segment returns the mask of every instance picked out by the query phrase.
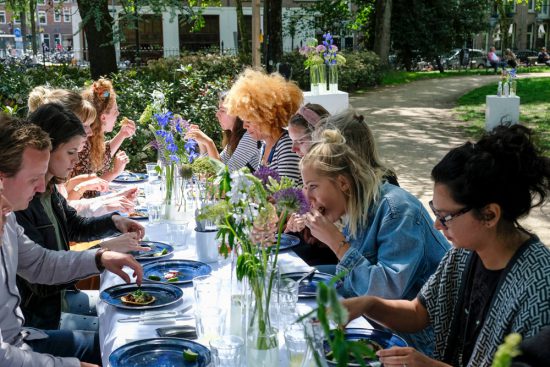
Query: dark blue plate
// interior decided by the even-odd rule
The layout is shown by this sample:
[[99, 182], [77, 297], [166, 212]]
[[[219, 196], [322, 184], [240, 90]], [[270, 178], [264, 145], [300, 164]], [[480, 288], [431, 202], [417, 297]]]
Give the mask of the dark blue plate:
[[115, 178], [112, 182], [119, 183], [139, 183], [144, 182], [148, 180], [148, 174], [138, 173], [125, 172]]
[[[140, 245], [149, 247], [152, 249], [149, 251], [135, 251], [129, 252], [138, 260], [156, 260], [161, 259], [168, 256], [174, 252], [174, 248], [170, 245], [165, 243], [153, 241], [140, 241]], [[166, 250], [166, 254], [162, 254], [163, 250]]]
[[[328, 284], [333, 277], [333, 275], [322, 273], [317, 272], [311, 277], [309, 277], [301, 281], [299, 285], [299, 298], [309, 298], [316, 297], [317, 288], [317, 284], [322, 283]], [[308, 273], [306, 272], [293, 272], [291, 273], [282, 274], [282, 277], [289, 278], [297, 280]], [[343, 284], [340, 280], [335, 285], [337, 289]]]
[[134, 220], [140, 221], [141, 220], [148, 220], [149, 216], [148, 215], [148, 209], [146, 208], [135, 208], [133, 212], [127, 215], [128, 218]]
[[[210, 266], [202, 262], [189, 260], [167, 260], [165, 261], [158, 261], [147, 264], [143, 266], [143, 270], [144, 274], [143, 279], [150, 282], [176, 284], [182, 284], [191, 283], [194, 277], [210, 274], [212, 270]], [[169, 282], [163, 276], [171, 270], [175, 270], [181, 273], [178, 277], [179, 281]], [[161, 281], [157, 281], [149, 279], [149, 276], [157, 276], [161, 278]]]
[[[207, 367], [211, 362], [211, 355], [209, 350], [205, 346], [189, 340], [178, 338], [151, 338], [132, 342], [122, 346], [115, 350], [109, 357], [109, 362], [112, 367], [156, 367], [165, 366], [170, 367], [174, 366], [181, 367], [191, 366], [196, 367]], [[198, 360], [195, 362], [186, 362], [183, 356], [183, 351], [188, 349], [198, 354]]]
[[300, 244], [300, 239], [297, 237], [293, 235], [285, 234], [281, 234], [281, 239], [279, 249], [281, 251], [289, 249], [294, 247]]
[[[379, 344], [384, 349], [390, 348], [394, 346], [401, 347], [407, 347], [408, 345], [404, 339], [390, 332], [376, 329], [348, 328], [345, 331], [345, 339], [350, 341], [369, 340]], [[365, 360], [367, 366], [380, 366], [380, 362], [377, 360], [369, 360]], [[330, 348], [328, 342], [324, 343], [325, 354], [329, 352]], [[327, 360], [328, 366], [336, 366], [337, 363]], [[348, 366], [360, 366], [356, 363], [348, 363]]]
[[[123, 284], [114, 286], [106, 289], [100, 293], [100, 299], [109, 304], [118, 308], [133, 310], [141, 310], [152, 309], [166, 306], [178, 302], [183, 296], [183, 291], [178, 287], [172, 284], [146, 283], [139, 287], [134, 283], [129, 284]], [[121, 300], [121, 297], [133, 292], [139, 288], [148, 293], [157, 299], [151, 304], [141, 306], [124, 304]]]

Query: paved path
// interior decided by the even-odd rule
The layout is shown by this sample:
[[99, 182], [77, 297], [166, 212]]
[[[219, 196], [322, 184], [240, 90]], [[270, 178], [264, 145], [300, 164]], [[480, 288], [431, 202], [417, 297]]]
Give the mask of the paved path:
[[[365, 115], [377, 139], [382, 158], [397, 172], [400, 185], [415, 195], [426, 205], [432, 197], [433, 183], [430, 178], [431, 169], [450, 149], [463, 143], [468, 139], [459, 127], [464, 123], [454, 118], [452, 109], [456, 104], [457, 99], [468, 91], [490, 83], [495, 84], [495, 93], [498, 77], [493, 75], [424, 80], [397, 86], [383, 87], [363, 94], [350, 97], [351, 105]], [[522, 224], [537, 233], [544, 243], [550, 246], [550, 205], [547, 204], [542, 210], [536, 208]], [[531, 75], [550, 77], [550, 73]], [[526, 77], [530, 74], [520, 74], [520, 77]]]

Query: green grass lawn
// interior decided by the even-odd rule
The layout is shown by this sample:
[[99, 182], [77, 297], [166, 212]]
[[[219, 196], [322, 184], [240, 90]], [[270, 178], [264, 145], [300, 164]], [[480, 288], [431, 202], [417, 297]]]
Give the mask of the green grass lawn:
[[[550, 157], [550, 78], [532, 78], [528, 79], [518, 79], [517, 86], [517, 95], [521, 98], [520, 107], [520, 122], [535, 130], [536, 134], [537, 143], [543, 151], [545, 155]], [[466, 122], [465, 130], [473, 139], [478, 138], [484, 132], [485, 116], [485, 95], [496, 94], [497, 84], [485, 86], [471, 91], [461, 97], [458, 101], [458, 107], [454, 108], [458, 114], [460, 119]]]
[[[463, 70], [447, 70], [443, 73], [436, 71], [427, 72], [423, 71], [410, 72], [402, 71], [390, 71], [385, 74], [382, 79], [382, 85], [391, 85], [402, 84], [425, 79], [431, 79], [463, 76], [476, 75], [483, 75], [492, 74], [494, 70], [478, 69], [467, 69]], [[541, 66], [543, 67], [532, 67], [528, 68], [524, 67], [518, 67], [517, 73], [540, 72], [546, 72], [550, 70], [548, 67]]]

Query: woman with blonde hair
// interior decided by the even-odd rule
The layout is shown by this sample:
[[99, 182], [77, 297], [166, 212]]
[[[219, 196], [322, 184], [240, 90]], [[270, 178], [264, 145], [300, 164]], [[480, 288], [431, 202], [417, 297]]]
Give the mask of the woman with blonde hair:
[[274, 170], [281, 176], [287, 176], [299, 184], [301, 180], [298, 166], [300, 158], [292, 150], [292, 142], [285, 129], [290, 119], [299, 108], [303, 100], [303, 93], [296, 84], [287, 81], [280, 75], [276, 73], [271, 74], [247, 68], [240, 76], [228, 93], [224, 104], [229, 115], [237, 116], [243, 120], [245, 128], [253, 139], [257, 141], [263, 141], [261, 152], [261, 165], [266, 166]]
[[[118, 133], [110, 141], [105, 142], [104, 133], [112, 131], [116, 122], [119, 113], [116, 98], [116, 94], [110, 81], [102, 78], [95, 82], [82, 93], [83, 98], [91, 103], [94, 107], [96, 111], [96, 118], [91, 127], [94, 134], [88, 139], [79, 155], [79, 161], [72, 172], [72, 176], [83, 174], [98, 173], [99, 176], [107, 181], [111, 181], [122, 173], [129, 159], [123, 151], [117, 152], [124, 140], [133, 136], [136, 128], [134, 122], [130, 120], [124, 120]], [[113, 166], [111, 169], [111, 162], [114, 158]], [[95, 196], [98, 194], [93, 194], [90, 196]]]
[[[79, 215], [86, 216], [96, 216], [116, 211], [125, 212], [129, 212], [133, 210], [134, 206], [134, 200], [137, 192], [137, 188], [131, 188], [118, 193], [110, 194], [95, 198], [82, 199], [82, 195], [88, 190], [101, 191], [106, 191], [109, 183], [93, 174], [84, 174], [73, 177], [62, 184], [56, 185], [59, 191], [68, 201], [71, 206], [76, 209]], [[29, 93], [28, 103], [29, 115], [39, 107], [45, 104], [52, 103], [56, 103], [61, 105], [75, 114], [82, 123], [87, 137], [90, 138], [93, 134], [90, 125], [95, 121], [97, 114], [94, 106], [75, 91], [63, 89], [53, 89], [43, 86], [37, 86]]]
[[[384, 181], [384, 171], [371, 166], [368, 161], [363, 160], [346, 142], [344, 138], [337, 130], [326, 129], [320, 133], [316, 143], [300, 162], [305, 194], [310, 203], [310, 212], [305, 215], [305, 224], [311, 231], [312, 235], [327, 245], [339, 260], [336, 269], [337, 273], [346, 272], [341, 290], [343, 297], [352, 297], [360, 295], [376, 295], [393, 299], [413, 299], [429, 277], [436, 269], [439, 262], [449, 248], [449, 244], [441, 234], [433, 228], [433, 223], [427, 211], [417, 198], [401, 188]], [[412, 344], [429, 353], [432, 347], [431, 330], [411, 335], [403, 335]], [[341, 220], [344, 226], [343, 232], [334, 223]]]

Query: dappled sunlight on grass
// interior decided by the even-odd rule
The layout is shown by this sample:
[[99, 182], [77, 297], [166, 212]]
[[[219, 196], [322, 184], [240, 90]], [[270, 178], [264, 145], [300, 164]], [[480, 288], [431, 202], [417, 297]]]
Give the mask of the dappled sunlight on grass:
[[[520, 121], [536, 131], [537, 145], [544, 151], [545, 155], [550, 156], [550, 78], [518, 79], [518, 95], [521, 99], [520, 112]], [[460, 120], [467, 122], [467, 124], [464, 128], [467, 134], [475, 138], [479, 137], [484, 131], [485, 117], [485, 101], [486, 95], [496, 94], [497, 84], [482, 87], [474, 90], [462, 96], [458, 101], [458, 106], [455, 110]]]

